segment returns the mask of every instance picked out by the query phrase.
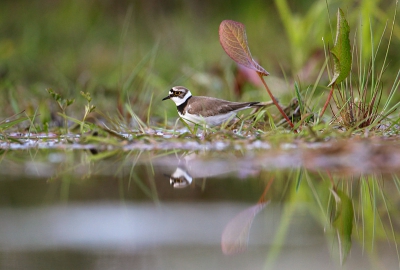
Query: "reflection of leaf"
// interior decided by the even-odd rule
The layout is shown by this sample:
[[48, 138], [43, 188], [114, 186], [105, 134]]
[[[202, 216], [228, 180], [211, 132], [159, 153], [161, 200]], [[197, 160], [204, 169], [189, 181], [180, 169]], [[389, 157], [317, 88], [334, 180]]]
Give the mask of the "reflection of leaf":
[[230, 255], [246, 250], [248, 242], [249, 232], [253, 221], [256, 215], [265, 207], [267, 203], [260, 203], [241, 212], [230, 221], [226, 226], [222, 234], [221, 241], [221, 247], [224, 254]]
[[353, 223], [353, 207], [351, 199], [343, 192], [339, 190], [335, 191], [332, 190], [332, 192], [336, 201], [336, 214], [335, 219], [333, 223], [333, 226], [336, 230], [338, 238], [339, 246], [340, 260], [342, 265], [344, 263], [350, 250], [352, 245], [351, 238]]
[[334, 47], [331, 51], [333, 56], [334, 68], [334, 74], [332, 80], [328, 86], [331, 86], [336, 83], [337, 84], [343, 81], [349, 75], [351, 68], [352, 61], [351, 48], [350, 44], [349, 35], [350, 29], [348, 23], [345, 18], [343, 11], [339, 8], [337, 15], [337, 27], [336, 38]]
[[249, 49], [247, 41], [247, 37], [245, 27], [242, 23], [230, 20], [225, 20], [221, 22], [219, 29], [219, 34], [220, 42], [222, 46], [225, 51], [235, 62], [248, 68], [256, 71], [266, 76], [270, 74], [253, 59]]

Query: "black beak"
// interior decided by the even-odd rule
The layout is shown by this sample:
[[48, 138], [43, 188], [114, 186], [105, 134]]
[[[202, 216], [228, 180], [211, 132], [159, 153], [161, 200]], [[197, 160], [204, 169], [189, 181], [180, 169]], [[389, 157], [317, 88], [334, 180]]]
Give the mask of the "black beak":
[[164, 98], [163, 97], [162, 101], [169, 99], [170, 99], [170, 96], [168, 96]]

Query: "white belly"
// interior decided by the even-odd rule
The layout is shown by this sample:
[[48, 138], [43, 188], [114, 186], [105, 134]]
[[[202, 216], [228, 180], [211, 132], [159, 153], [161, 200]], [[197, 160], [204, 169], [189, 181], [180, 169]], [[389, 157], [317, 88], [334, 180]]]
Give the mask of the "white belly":
[[207, 118], [197, 115], [190, 114], [186, 113], [187, 114], [183, 115], [178, 112], [180, 117], [184, 119], [189, 124], [194, 124], [205, 125], [208, 127], [219, 125], [229, 120], [235, 119], [234, 118], [237, 112], [230, 112], [226, 114], [222, 115], [218, 115], [206, 117]]

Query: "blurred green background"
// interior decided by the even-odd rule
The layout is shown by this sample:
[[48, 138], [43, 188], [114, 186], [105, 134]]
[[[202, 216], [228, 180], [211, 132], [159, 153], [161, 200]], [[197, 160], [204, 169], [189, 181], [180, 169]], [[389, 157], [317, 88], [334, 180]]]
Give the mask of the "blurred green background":
[[[383, 62], [389, 38], [396, 1], [382, 0], [352, 1], [348, 0], [336, 1], [257, 0], [251, 1], [171, 0], [111, 1], [107, 0], [75, 1], [51, 0], [38, 1], [20, 0], [3, 0], [0, 9], [0, 92], [2, 96], [0, 116], [4, 118], [23, 110], [32, 115], [38, 109], [42, 123], [49, 118], [47, 111], [58, 111], [45, 89], [50, 87], [66, 98], [77, 99], [67, 114], [79, 117], [83, 114], [84, 99], [79, 95], [80, 91], [90, 92], [98, 111], [112, 115], [125, 110], [125, 104], [129, 102], [141, 119], [146, 117], [148, 107], [152, 99], [152, 114], [156, 122], [166, 116], [177, 117], [173, 105], [161, 100], [173, 85], [184, 85], [190, 88], [195, 95], [207, 95], [238, 100], [269, 100], [264, 89], [260, 86], [245, 83], [239, 95], [234, 92], [237, 69], [234, 62], [226, 55], [219, 43], [218, 28], [221, 21], [227, 19], [239, 21], [245, 24], [250, 48], [253, 55], [271, 75], [267, 79], [273, 92], [285, 103], [294, 97], [293, 81], [297, 79], [304, 90], [315, 82], [324, 64], [324, 44], [331, 46], [336, 28], [336, 12], [338, 7], [343, 8], [351, 28], [351, 43], [363, 44], [356, 49], [366, 65], [371, 57], [371, 45], [375, 51], [387, 22], [387, 29], [383, 35], [376, 62], [377, 66]], [[397, 20], [388, 54], [387, 69], [384, 75], [383, 87], [389, 90], [399, 69], [400, 28]], [[329, 79], [325, 71], [316, 93], [318, 101]], [[371, 44], [370, 28], [374, 36]]]

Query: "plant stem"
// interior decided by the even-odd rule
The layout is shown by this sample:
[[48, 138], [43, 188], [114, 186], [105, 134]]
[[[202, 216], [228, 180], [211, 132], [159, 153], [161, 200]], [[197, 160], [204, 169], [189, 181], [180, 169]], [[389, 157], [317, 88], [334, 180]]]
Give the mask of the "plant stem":
[[[272, 100], [275, 106], [277, 107], [279, 111], [286, 120], [287, 122], [291, 127], [292, 128], [294, 128], [294, 126], [292, 122], [283, 110], [276, 99], [275, 98], [267, 85], [263, 77], [263, 73], [257, 72], [263, 84]], [[295, 133], [297, 133], [296, 130]]]
[[[64, 119], [64, 125], [65, 131], [65, 135], [68, 135], [68, 122], [66, 117], [63, 117]], [[62, 111], [63, 115], [65, 116], [66, 114], [66, 109], [63, 108]]]
[[332, 97], [335, 85], [335, 82], [331, 87], [331, 89], [328, 97], [321, 112], [319, 117], [321, 118], [326, 110], [327, 106], [328, 107], [330, 100]]
[[267, 193], [269, 190], [274, 180], [274, 177], [273, 177], [268, 181], [267, 185], [264, 190], [260, 198], [257, 203], [259, 204], [264, 203], [266, 202], [265, 198]]

